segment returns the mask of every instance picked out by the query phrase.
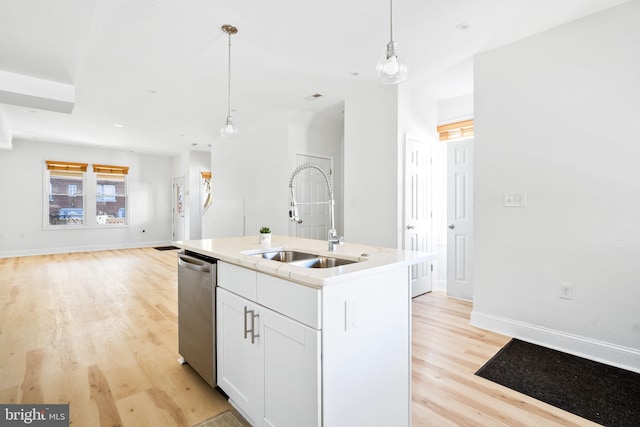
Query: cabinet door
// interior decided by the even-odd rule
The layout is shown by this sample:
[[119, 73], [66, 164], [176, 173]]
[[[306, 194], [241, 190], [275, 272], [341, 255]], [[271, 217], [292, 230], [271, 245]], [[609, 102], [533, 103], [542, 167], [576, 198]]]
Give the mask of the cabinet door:
[[[218, 287], [217, 294], [217, 362], [218, 385], [243, 412], [251, 418], [256, 412], [257, 383], [256, 378], [260, 367], [258, 361], [260, 356], [258, 340], [252, 344], [250, 332], [245, 339], [245, 328], [251, 325], [251, 313], [247, 310], [256, 310], [256, 305], [245, 299]], [[255, 319], [254, 323], [257, 334], [258, 319]]]
[[263, 414], [257, 425], [282, 427], [321, 426], [320, 355], [321, 347], [320, 343], [321, 337], [320, 332], [263, 307], [260, 312], [260, 341], [263, 371], [259, 373], [258, 384], [262, 398], [258, 400], [257, 414]]

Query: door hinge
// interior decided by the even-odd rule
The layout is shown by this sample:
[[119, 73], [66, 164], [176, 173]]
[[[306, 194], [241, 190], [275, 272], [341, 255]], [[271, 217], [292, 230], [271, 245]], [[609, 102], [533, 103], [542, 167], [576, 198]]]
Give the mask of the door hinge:
[[430, 264], [430, 271], [433, 272], [434, 268], [433, 269], [433, 264]]

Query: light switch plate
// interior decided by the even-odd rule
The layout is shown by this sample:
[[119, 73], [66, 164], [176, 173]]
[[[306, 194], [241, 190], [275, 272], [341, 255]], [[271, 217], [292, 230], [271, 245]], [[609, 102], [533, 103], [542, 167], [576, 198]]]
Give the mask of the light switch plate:
[[526, 193], [504, 193], [504, 207], [526, 207]]

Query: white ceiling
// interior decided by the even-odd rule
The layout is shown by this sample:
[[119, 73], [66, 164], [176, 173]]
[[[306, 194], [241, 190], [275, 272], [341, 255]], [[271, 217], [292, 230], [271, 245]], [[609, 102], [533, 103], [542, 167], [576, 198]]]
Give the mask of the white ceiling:
[[[191, 149], [204, 149], [219, 136], [219, 128], [226, 118], [227, 62], [227, 36], [219, 27], [230, 23], [240, 30], [232, 39], [232, 105], [234, 121], [241, 130], [279, 114], [298, 109], [340, 114], [346, 96], [378, 86], [374, 67], [389, 40], [389, 0], [233, 0], [227, 1], [205, 0], [0, 0], [0, 70], [75, 86], [76, 100], [72, 114], [0, 103], [0, 125], [12, 138], [82, 144], [161, 154], [175, 154]], [[403, 83], [440, 99], [473, 92], [472, 56], [624, 2], [628, 0], [395, 0], [394, 5], [394, 35], [402, 55], [408, 59], [410, 70], [409, 79]], [[324, 96], [312, 102], [304, 97], [318, 92]], [[455, 29], [461, 22], [469, 25], [467, 30]]]

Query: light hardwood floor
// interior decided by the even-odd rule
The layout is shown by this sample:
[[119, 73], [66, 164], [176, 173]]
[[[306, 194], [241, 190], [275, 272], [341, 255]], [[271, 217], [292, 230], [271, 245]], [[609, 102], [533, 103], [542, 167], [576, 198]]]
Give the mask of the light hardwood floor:
[[103, 426], [190, 426], [229, 408], [229, 404], [188, 366], [177, 364], [177, 279], [175, 251], [163, 252], [149, 248], [117, 251], [109, 251], [0, 259], [0, 403], [69, 403], [71, 425], [80, 427]]
[[[136, 249], [0, 259], [0, 403], [70, 403], [71, 425], [80, 427], [103, 426], [173, 426], [188, 427], [228, 409], [229, 405], [219, 393], [211, 388], [189, 367], [177, 364], [177, 293], [176, 252]], [[413, 426], [583, 426], [595, 424], [475, 376], [474, 372], [507, 342], [509, 338], [468, 326], [471, 304], [435, 292], [413, 299]]]

